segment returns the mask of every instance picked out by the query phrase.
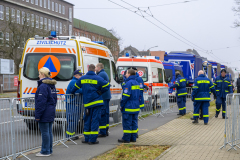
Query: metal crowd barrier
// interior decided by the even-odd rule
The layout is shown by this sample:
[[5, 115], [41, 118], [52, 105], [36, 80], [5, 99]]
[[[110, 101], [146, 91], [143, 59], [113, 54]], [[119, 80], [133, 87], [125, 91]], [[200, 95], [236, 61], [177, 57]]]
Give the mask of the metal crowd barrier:
[[144, 109], [141, 109], [139, 115], [139, 120], [145, 119], [142, 117], [148, 115], [153, 114], [153, 109], [152, 102], [153, 104], [152, 95], [149, 95], [149, 93], [147, 91], [143, 93], [144, 101]]
[[187, 91], [187, 97], [185, 98], [191, 99], [192, 89], [192, 87], [186, 87]]
[[240, 148], [240, 94], [228, 94], [226, 98], [226, 112], [225, 121], [224, 140], [224, 145], [220, 148], [221, 150], [224, 146], [225, 149], [228, 144], [230, 147], [228, 150], [228, 151], [232, 149], [236, 150], [236, 147]]

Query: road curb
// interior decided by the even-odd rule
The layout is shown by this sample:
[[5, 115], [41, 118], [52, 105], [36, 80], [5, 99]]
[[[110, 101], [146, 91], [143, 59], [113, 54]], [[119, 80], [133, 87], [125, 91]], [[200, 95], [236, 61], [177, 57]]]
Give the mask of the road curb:
[[172, 146], [166, 150], [156, 158], [153, 160], [158, 160], [164, 156], [166, 154], [177, 145], [173, 145], [175, 146]]

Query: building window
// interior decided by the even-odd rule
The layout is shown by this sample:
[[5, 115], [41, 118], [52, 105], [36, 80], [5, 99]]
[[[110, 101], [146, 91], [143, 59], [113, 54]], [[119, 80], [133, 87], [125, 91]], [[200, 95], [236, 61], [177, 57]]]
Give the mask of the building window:
[[59, 28], [60, 26], [59, 31], [61, 35], [62, 33], [62, 23], [60, 21], [60, 25]]
[[34, 4], [34, 0], [31, 0], [31, 3]]
[[59, 13], [61, 13], [61, 4], [59, 4]]
[[39, 16], [36, 15], [36, 28], [39, 28]]
[[39, 6], [42, 7], [42, 0], [39, 0]]
[[48, 0], [48, 9], [50, 10], [51, 9], [50, 4], [51, 4], [50, 0]]
[[92, 40], [95, 41], [95, 36], [92, 36]]
[[43, 29], [43, 17], [40, 17], [40, 29]]
[[4, 20], [4, 6], [2, 5], [0, 5], [0, 20]]
[[6, 42], [6, 46], [9, 47], [8, 43], [9, 45], [9, 34], [10, 33], [6, 32], [6, 37], [5, 35]]
[[44, 30], [47, 30], [47, 18], [44, 18]]
[[69, 25], [69, 36], [72, 36], [72, 25]]
[[6, 20], [9, 21], [9, 7], [6, 7]]
[[65, 6], [62, 6], [62, 14], [65, 14]]
[[81, 35], [79, 31], [78, 34], [79, 37]]
[[59, 4], [55, 3], [55, 11], [58, 12], [58, 5]]
[[26, 0], [26, 2], [29, 2], [29, 0]]
[[56, 21], [56, 29], [57, 35], [59, 33], [58, 26], [58, 21]]
[[52, 11], [54, 11], [54, 2], [52, 2]]
[[17, 24], [20, 24], [20, 12], [21, 11], [17, 10]]
[[54, 32], [55, 28], [55, 22], [56, 21], [52, 20], [52, 29]]
[[25, 21], [25, 13], [26, 12], [22, 11], [22, 25], [24, 25]]
[[27, 13], [27, 26], [31, 25], [30, 24], [30, 15], [31, 14]]
[[47, 4], [47, 0], [44, 0], [44, 8], [46, 8]]
[[4, 41], [4, 36], [3, 32], [0, 31], [0, 46], [2, 46]]
[[52, 20], [48, 19], [48, 29], [50, 32], [51, 28], [51, 21]]
[[34, 27], [34, 14], [31, 14], [31, 26]]
[[72, 8], [69, 8], [69, 21], [72, 22]]
[[12, 8], [11, 11], [11, 16], [12, 20], [10, 21], [14, 22], [15, 20], [15, 9]]
[[35, 0], [35, 5], [38, 5], [38, 0]]

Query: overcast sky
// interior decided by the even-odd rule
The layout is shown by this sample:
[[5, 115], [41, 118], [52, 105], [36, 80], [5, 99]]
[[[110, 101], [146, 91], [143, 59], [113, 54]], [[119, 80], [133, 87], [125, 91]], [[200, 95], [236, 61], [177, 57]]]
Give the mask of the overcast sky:
[[[159, 46], [150, 50], [156, 51], [160, 50], [168, 52], [173, 51], [184, 51], [187, 49], [197, 49], [212, 50], [213, 54], [208, 54], [203, 52], [199, 52], [201, 56], [206, 57], [210, 60], [214, 60], [220, 62], [229, 62], [230, 64], [225, 64], [232, 67], [238, 67], [240, 70], [240, 28], [233, 28], [233, 21], [239, 18], [233, 14], [232, 7], [235, 6], [234, 0], [198, 0], [186, 3], [182, 3], [169, 5], [165, 5], [164, 4], [183, 2], [187, 0], [124, 0], [127, 2], [137, 7], [144, 7], [160, 5], [165, 6], [154, 7], [150, 7], [150, 9], [155, 18], [176, 32], [176, 34], [151, 17], [146, 17], [146, 18], [173, 35], [184, 41], [188, 44], [182, 42], [155, 26], [136, 14], [124, 9], [82, 9], [85, 8], [122, 8], [106, 0], [89, 0], [85, 1], [73, 0], [66, 0], [74, 4], [75, 4], [74, 17], [103, 27], [109, 30], [113, 28], [123, 40], [121, 49], [130, 45], [137, 48], [139, 50], [146, 50], [154, 46]], [[120, 0], [111, 0], [121, 5], [134, 11], [136, 11], [136, 9]], [[178, 34], [192, 43], [190, 43], [177, 35]], [[223, 49], [221, 48], [233, 47], [228, 49]], [[148, 8], [140, 8], [143, 10]], [[218, 57], [217, 59], [214, 55]]]

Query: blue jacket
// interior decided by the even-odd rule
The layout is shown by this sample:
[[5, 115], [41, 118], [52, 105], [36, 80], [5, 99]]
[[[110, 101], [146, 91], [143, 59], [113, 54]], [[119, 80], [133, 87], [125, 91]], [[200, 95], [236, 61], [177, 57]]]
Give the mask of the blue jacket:
[[97, 91], [101, 91], [103, 93], [108, 91], [110, 87], [110, 84], [102, 78], [101, 77], [96, 75], [95, 72], [91, 71], [88, 71], [86, 75], [82, 76], [75, 84], [71, 91], [72, 95], [74, 93], [81, 88], [82, 88], [83, 92], [83, 99], [84, 107], [87, 108], [92, 108], [98, 106], [103, 106], [104, 104], [102, 96], [97, 93]]
[[[73, 87], [74, 87], [76, 82], [77, 82], [78, 79], [74, 77], [73, 77], [68, 86], [66, 92], [66, 94], [71, 94], [71, 91]], [[82, 88], [80, 89], [75, 92], [76, 93], [82, 94]]]
[[140, 110], [140, 92], [140, 88], [139, 84], [136, 80], [136, 76], [129, 76], [126, 81], [126, 83], [123, 87], [123, 90], [122, 99], [120, 103], [120, 104], [122, 108], [122, 113], [133, 114], [138, 114]]
[[[105, 81], [110, 82], [109, 79], [108, 75], [107, 74], [104, 70], [103, 68], [101, 71], [96, 74], [101, 77], [105, 80]], [[103, 101], [104, 100], [110, 100], [111, 98], [111, 96], [110, 87], [109, 90], [106, 92], [102, 94]]]
[[[69, 84], [67, 88], [65, 97], [67, 106], [69, 104], [73, 104], [72, 102], [76, 103], [74, 104], [76, 105], [80, 105], [81, 101], [81, 96], [83, 95], [70, 95], [71, 93], [71, 91], [75, 85], [75, 83], [76, 83], [78, 79], [74, 77], [73, 77]], [[82, 88], [78, 90], [74, 93], [77, 94], [82, 94]], [[71, 101], [68, 101], [68, 97], [70, 100]]]
[[57, 82], [54, 80], [50, 78], [45, 78], [43, 79], [38, 81], [38, 87], [35, 96], [35, 119], [40, 119], [39, 122], [53, 122], [55, 117], [55, 109], [57, 102], [57, 95], [55, 86]]
[[144, 84], [143, 80], [139, 75], [137, 71], [136, 74], [136, 80], [139, 84], [140, 88], [140, 97], [141, 95], [140, 102], [140, 109], [144, 109], [144, 96], [143, 98]]
[[212, 82], [207, 77], [206, 78], [204, 74], [202, 74], [198, 76], [199, 77], [195, 79], [194, 86], [191, 88], [193, 89], [192, 96], [194, 99], [194, 101], [209, 101], [211, 100], [210, 96], [211, 92], [215, 95], [216, 94], [215, 92], [215, 88]]
[[226, 77], [222, 77], [221, 75], [217, 77], [214, 83], [216, 91], [216, 93], [217, 97], [226, 98], [226, 95], [229, 93], [233, 93], [232, 85], [231, 84], [229, 78], [225, 76]]
[[169, 88], [176, 88], [176, 93], [177, 97], [184, 96], [188, 95], [187, 94], [187, 91], [186, 86], [187, 82], [185, 78], [181, 77], [181, 75], [178, 75], [177, 77], [174, 85]]

